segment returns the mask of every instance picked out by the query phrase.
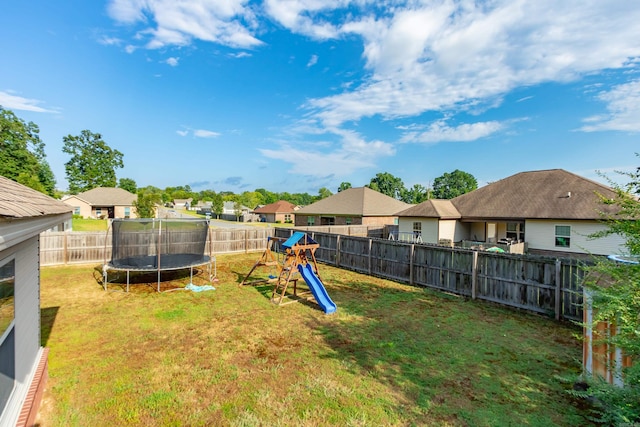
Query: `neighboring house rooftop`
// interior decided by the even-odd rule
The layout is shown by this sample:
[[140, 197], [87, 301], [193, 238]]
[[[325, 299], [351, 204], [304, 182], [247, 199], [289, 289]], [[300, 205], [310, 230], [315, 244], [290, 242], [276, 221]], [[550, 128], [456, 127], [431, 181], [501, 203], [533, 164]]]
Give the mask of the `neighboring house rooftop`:
[[131, 193], [121, 188], [105, 187], [99, 187], [78, 194], [75, 196], [94, 206], [114, 206], [121, 205], [128, 206], [133, 204], [133, 202], [137, 200], [137, 195]]
[[349, 215], [366, 217], [369, 216], [395, 216], [397, 212], [406, 209], [411, 205], [398, 200], [366, 187], [359, 187], [345, 190], [300, 209], [295, 214], [314, 215], [321, 214], [336, 215]]
[[261, 213], [265, 214], [276, 213], [291, 213], [295, 211], [296, 207], [292, 202], [281, 200], [274, 203], [268, 204], [255, 209], [253, 213]]
[[519, 173], [453, 199], [452, 202], [464, 218], [505, 218], [586, 220], [601, 219], [601, 212], [613, 213], [617, 212], [617, 207], [603, 204], [599, 195], [612, 199], [616, 193], [609, 187], [561, 169], [553, 169]]
[[432, 199], [411, 207], [396, 214], [399, 216], [410, 217], [421, 217], [445, 219], [460, 219], [461, 215], [450, 200]]
[[26, 187], [11, 180], [5, 177], [0, 176], [0, 217], [11, 218], [37, 217], [42, 216], [62, 214], [71, 212], [72, 208], [68, 205], [54, 199], [44, 194]]
[[607, 186], [560, 169], [552, 169], [519, 173], [457, 197], [449, 201], [437, 200], [426, 201], [412, 208], [398, 213], [398, 216], [417, 216], [445, 218], [455, 218], [455, 211], [462, 220], [485, 219], [507, 220], [512, 219], [553, 219], [576, 220], [593, 220], [600, 219], [603, 213], [615, 213], [618, 207], [603, 204], [600, 197], [615, 198], [615, 192]]

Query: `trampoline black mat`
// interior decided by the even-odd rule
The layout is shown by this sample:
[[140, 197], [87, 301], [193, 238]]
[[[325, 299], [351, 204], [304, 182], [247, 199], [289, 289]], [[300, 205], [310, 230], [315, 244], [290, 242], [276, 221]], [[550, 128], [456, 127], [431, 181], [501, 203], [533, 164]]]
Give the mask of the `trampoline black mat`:
[[139, 256], [116, 259], [112, 259], [109, 264], [109, 268], [121, 270], [140, 271], [174, 270], [188, 268], [205, 264], [210, 263], [210, 257], [202, 254], [165, 254], [159, 257], [155, 256]]

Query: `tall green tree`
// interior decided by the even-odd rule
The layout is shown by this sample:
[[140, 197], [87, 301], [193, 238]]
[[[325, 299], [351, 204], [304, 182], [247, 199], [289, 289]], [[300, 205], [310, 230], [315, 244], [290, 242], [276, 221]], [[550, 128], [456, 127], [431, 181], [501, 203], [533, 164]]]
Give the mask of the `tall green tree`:
[[345, 190], [348, 189], [352, 188], [352, 184], [349, 182], [342, 182], [339, 186], [337, 191], [340, 192]]
[[[312, 203], [316, 200], [313, 196], [307, 193], [296, 193], [292, 194], [286, 193], [282, 193], [282, 197], [280, 199], [288, 201], [295, 205], [304, 206], [308, 205]], [[287, 195], [287, 197], [284, 196]]]
[[630, 257], [628, 263], [614, 263], [602, 258], [596, 259], [595, 265], [588, 268], [583, 285], [589, 290], [592, 297], [593, 321], [589, 326], [594, 330], [599, 322], [615, 322], [618, 334], [599, 337], [606, 343], [622, 350], [623, 354], [631, 358], [633, 365], [623, 371], [624, 387], [613, 386], [603, 381], [588, 379], [590, 387], [586, 392], [578, 392], [579, 396], [598, 402], [596, 410], [603, 425], [640, 425], [640, 263], [640, 202], [638, 198], [640, 194], [640, 167], [634, 173], [620, 173], [630, 180], [629, 184], [619, 185], [613, 183], [612, 187], [616, 193], [616, 198], [602, 198], [603, 203], [617, 206], [618, 214], [606, 216], [603, 220], [608, 226], [606, 231], [593, 234], [591, 238], [598, 238], [611, 234], [622, 236], [625, 241], [625, 246]]
[[221, 214], [223, 213], [224, 207], [224, 200], [221, 194], [215, 194], [212, 198], [212, 212], [217, 216], [215, 217], [219, 219]]
[[136, 214], [140, 218], [154, 218], [156, 214], [156, 205], [162, 202], [160, 189], [150, 186], [139, 190], [137, 194], [137, 200], [133, 204]]
[[257, 192], [263, 195], [263, 203], [265, 204], [269, 204], [277, 202], [279, 199], [279, 195], [276, 193], [267, 190], [263, 188], [261, 188], [254, 190]]
[[430, 190], [426, 187], [419, 184], [414, 184], [414, 186], [409, 189], [405, 190], [402, 195], [402, 200], [406, 203], [414, 204], [418, 204], [430, 198]]
[[169, 201], [177, 199], [183, 199], [196, 198], [197, 194], [193, 192], [189, 185], [184, 186], [170, 187], [165, 187], [165, 191], [169, 196]]
[[256, 208], [258, 205], [263, 204], [264, 196], [260, 193], [256, 191], [250, 192], [252, 191], [244, 191], [240, 196], [240, 200], [242, 204], [252, 209]]
[[438, 199], [451, 199], [474, 190], [478, 187], [477, 181], [475, 177], [469, 173], [457, 169], [450, 173], [445, 173], [434, 180], [433, 189], [433, 196]]
[[63, 138], [63, 152], [70, 155], [71, 159], [64, 165], [70, 193], [75, 194], [98, 187], [115, 187], [117, 182], [115, 169], [124, 167], [122, 153], [109, 147], [99, 133], [93, 133], [88, 130], [83, 130], [79, 136], [68, 135]]
[[328, 189], [329, 188], [323, 187], [319, 189], [318, 193], [317, 200], [321, 200], [325, 198], [329, 197], [334, 194]]
[[120, 178], [118, 182], [118, 188], [120, 188], [130, 192], [134, 194], [136, 194], [137, 190], [137, 186], [136, 181], [130, 178]]
[[381, 193], [394, 198], [400, 200], [405, 189], [403, 181], [398, 177], [396, 177], [389, 173], [385, 172], [386, 173], [379, 173], [373, 178], [371, 180], [368, 187]]
[[5, 109], [0, 106], [0, 175], [6, 177], [43, 193], [54, 196], [55, 186], [55, 177], [46, 159], [44, 144], [40, 139], [38, 126], [32, 122], [27, 123], [18, 117], [10, 110]]

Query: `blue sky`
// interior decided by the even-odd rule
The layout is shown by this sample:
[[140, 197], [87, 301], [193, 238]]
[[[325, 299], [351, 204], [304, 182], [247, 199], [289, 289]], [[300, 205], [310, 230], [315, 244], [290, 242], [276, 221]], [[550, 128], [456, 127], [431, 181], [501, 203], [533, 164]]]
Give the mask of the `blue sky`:
[[482, 185], [522, 171], [561, 168], [601, 182], [596, 170], [615, 178], [614, 170], [629, 171], [638, 167], [640, 124], [640, 4], [627, 0], [476, 0], [375, 1], [363, 0], [176, 0], [49, 1], [4, 2], [0, 16], [0, 105], [37, 124], [59, 188], [65, 189], [63, 137], [86, 129], [101, 134], [108, 145], [124, 153], [124, 168], [116, 170], [118, 177], [133, 178], [139, 186], [153, 185], [159, 187], [190, 185], [192, 189], [239, 192], [263, 188], [276, 192], [316, 192], [323, 186], [335, 192], [342, 181], [360, 187], [381, 171], [401, 178], [407, 188], [417, 184], [430, 186], [435, 178], [458, 168], [474, 175]]

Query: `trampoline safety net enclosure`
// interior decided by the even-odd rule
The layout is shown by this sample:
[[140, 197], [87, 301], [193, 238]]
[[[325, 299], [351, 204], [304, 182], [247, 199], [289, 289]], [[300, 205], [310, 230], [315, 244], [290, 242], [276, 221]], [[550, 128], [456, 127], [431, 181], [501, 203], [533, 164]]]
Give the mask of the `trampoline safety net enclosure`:
[[209, 233], [209, 222], [204, 219], [114, 219], [111, 224], [112, 236], [112, 251], [110, 263], [105, 263], [104, 271], [105, 275], [105, 290], [107, 283], [107, 273], [108, 269], [126, 271], [128, 276], [129, 271], [158, 271], [158, 284], [160, 280], [160, 272], [166, 270], [186, 269], [211, 263], [211, 256], [205, 255], [206, 244]]

